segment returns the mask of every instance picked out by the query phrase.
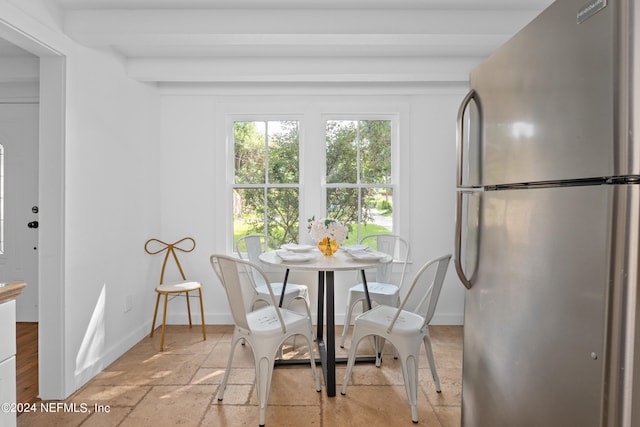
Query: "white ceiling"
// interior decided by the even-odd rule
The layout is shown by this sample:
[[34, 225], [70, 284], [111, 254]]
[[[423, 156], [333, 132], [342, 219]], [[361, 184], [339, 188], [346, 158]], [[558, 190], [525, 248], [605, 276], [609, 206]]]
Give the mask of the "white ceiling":
[[63, 9], [196, 9], [326, 9], [371, 9], [376, 8], [391, 9], [395, 8], [460, 9], [491, 9], [521, 9], [525, 8], [538, 9], [551, 3], [551, 1], [535, 0], [56, 0]]
[[259, 0], [58, 0], [64, 11], [64, 30], [71, 37], [88, 46], [113, 49], [128, 58], [142, 57], [351, 56], [485, 56], [512, 35], [538, 13], [551, 0]]
[[[264, 73], [279, 73], [282, 79], [312, 79], [308, 76], [332, 63], [353, 75], [345, 80], [357, 80], [363, 74], [379, 69], [379, 75], [371, 81], [393, 79], [392, 63], [414, 75], [409, 80], [426, 70], [434, 70], [435, 61], [456, 61], [462, 58], [484, 58], [519, 30], [549, 4], [552, 0], [56, 0], [60, 8], [64, 32], [78, 42], [91, 48], [111, 50], [127, 59], [130, 75], [141, 80], [158, 81], [174, 80], [197, 67], [202, 69], [185, 80], [238, 81], [261, 80], [257, 72], [247, 75], [242, 74], [247, 67], [261, 68]], [[0, 55], [18, 55], [21, 53], [0, 42]]]

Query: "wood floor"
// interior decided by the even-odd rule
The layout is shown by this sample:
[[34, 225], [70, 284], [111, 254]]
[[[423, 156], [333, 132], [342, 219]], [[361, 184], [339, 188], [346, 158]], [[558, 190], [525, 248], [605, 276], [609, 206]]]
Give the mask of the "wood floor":
[[17, 403], [32, 403], [38, 401], [38, 323], [34, 322], [18, 322], [16, 325], [16, 339], [17, 343], [16, 366], [16, 377], [17, 382], [16, 391]]

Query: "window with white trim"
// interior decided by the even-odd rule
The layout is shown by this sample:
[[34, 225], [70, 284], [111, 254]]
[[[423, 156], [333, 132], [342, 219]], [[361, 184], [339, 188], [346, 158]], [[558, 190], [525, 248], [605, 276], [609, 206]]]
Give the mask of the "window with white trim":
[[233, 122], [234, 142], [234, 174], [233, 197], [234, 231], [234, 247], [238, 238], [248, 234], [261, 234], [267, 236], [269, 241], [276, 245], [288, 242], [298, 241], [299, 205], [299, 140], [298, 121], [237, 121]]
[[392, 165], [392, 120], [326, 120], [326, 208], [328, 217], [335, 218], [351, 227], [350, 243], [356, 243], [363, 236], [376, 233], [391, 233], [393, 229], [393, 186], [391, 169]]
[[291, 120], [274, 115], [246, 114], [231, 116], [229, 131], [233, 133], [232, 143], [233, 169], [231, 186], [233, 211], [233, 250], [238, 238], [250, 234], [263, 234], [273, 250], [284, 243], [308, 243], [307, 224], [311, 216], [335, 218], [349, 226], [351, 230], [345, 245], [357, 243], [361, 237], [369, 234], [397, 232], [395, 228], [394, 208], [397, 204], [397, 157], [398, 114], [351, 114], [329, 115], [320, 113], [308, 114], [303, 112]]

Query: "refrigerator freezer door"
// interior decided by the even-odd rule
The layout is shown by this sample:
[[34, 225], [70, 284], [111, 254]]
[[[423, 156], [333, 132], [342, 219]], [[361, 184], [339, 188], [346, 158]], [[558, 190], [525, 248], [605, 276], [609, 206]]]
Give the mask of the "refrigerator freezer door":
[[483, 121], [482, 152], [482, 184], [489, 185], [538, 182], [635, 174], [639, 171], [614, 171], [614, 43], [613, 24], [618, 3], [613, 1], [582, 23], [577, 23], [577, 16], [589, 0], [563, 0], [554, 3], [471, 73], [471, 87], [476, 91], [482, 110]]
[[471, 288], [465, 293], [465, 315], [462, 410], [463, 427], [517, 426], [522, 427], [600, 426], [602, 406], [608, 283], [613, 186], [602, 185], [590, 187], [564, 187], [495, 191], [488, 191], [472, 197], [481, 197], [478, 260]]

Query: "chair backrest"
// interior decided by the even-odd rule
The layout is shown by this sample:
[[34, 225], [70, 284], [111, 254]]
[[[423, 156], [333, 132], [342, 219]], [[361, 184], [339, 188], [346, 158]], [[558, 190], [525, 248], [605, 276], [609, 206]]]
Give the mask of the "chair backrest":
[[274, 307], [284, 333], [286, 330], [280, 309], [277, 305], [273, 291], [268, 280], [260, 268], [249, 261], [225, 255], [211, 255], [210, 262], [214, 271], [225, 289], [227, 297], [235, 324], [240, 327], [251, 331], [247, 318], [247, 309], [245, 303], [245, 298], [240, 276], [239, 269], [254, 270], [262, 277], [267, 286], [272, 301], [270, 305]]
[[452, 255], [448, 254], [427, 262], [417, 272], [405, 297], [399, 307], [388, 329], [390, 333], [396, 321], [403, 310], [412, 312], [419, 315], [424, 318], [423, 327], [429, 324], [433, 317], [450, 260]]
[[[373, 234], [362, 237], [359, 244], [367, 245], [380, 252], [386, 253], [402, 264], [402, 269], [400, 281], [397, 286], [402, 287], [405, 277], [406, 268], [409, 257], [409, 242], [401, 236], [396, 234], [390, 234]], [[376, 281], [383, 283], [391, 283], [391, 276], [393, 263], [379, 263], [376, 267]]]
[[249, 234], [251, 235], [246, 235], [237, 239], [235, 248], [241, 258], [245, 258], [245, 257], [255, 264], [259, 265], [258, 260], [258, 256], [262, 253], [267, 250], [267, 242], [264, 236], [259, 234]]
[[[258, 266], [263, 266], [258, 256], [267, 249], [267, 242], [263, 235], [251, 234], [252, 235], [247, 235], [240, 238], [236, 241], [236, 250], [240, 258], [244, 259], [244, 253], [250, 262]], [[255, 271], [247, 271], [250, 275], [254, 287], [260, 286], [265, 284], [263, 276]], [[241, 251], [244, 245], [246, 252]]]
[[[183, 252], [190, 252], [194, 250], [196, 245], [194, 239], [190, 237], [186, 237], [173, 243], [167, 243], [158, 239], [154, 238], [149, 239], [145, 244], [144, 248], [147, 253], [153, 255], [166, 251], [162, 266], [160, 278], [160, 284], [163, 284], [166, 265], [170, 254], [172, 255], [180, 273], [182, 280], [187, 280], [176, 253], [176, 250]], [[156, 246], [155, 250], [151, 247]], [[184, 243], [186, 243], [183, 246], [179, 246]]]

